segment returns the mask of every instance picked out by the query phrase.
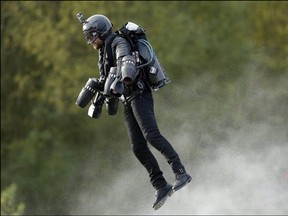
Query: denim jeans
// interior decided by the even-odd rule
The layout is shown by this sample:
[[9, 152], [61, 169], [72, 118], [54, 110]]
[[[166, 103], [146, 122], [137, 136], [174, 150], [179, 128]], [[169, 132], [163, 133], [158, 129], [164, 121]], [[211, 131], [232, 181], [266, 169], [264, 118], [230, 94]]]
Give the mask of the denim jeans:
[[184, 172], [184, 167], [181, 162], [178, 155], [172, 146], [166, 138], [162, 136], [159, 130], [154, 113], [154, 103], [151, 91], [146, 88], [143, 92], [135, 97], [129, 104], [125, 105], [125, 109], [124, 113], [126, 126], [127, 127], [128, 135], [132, 144], [132, 148], [133, 152], [137, 158], [146, 169], [148, 171], [151, 183], [156, 190], [166, 185], [166, 181], [156, 159], [148, 147], [148, 143], [149, 143], [160, 152], [165, 158], [170, 165], [172, 169], [175, 174]]

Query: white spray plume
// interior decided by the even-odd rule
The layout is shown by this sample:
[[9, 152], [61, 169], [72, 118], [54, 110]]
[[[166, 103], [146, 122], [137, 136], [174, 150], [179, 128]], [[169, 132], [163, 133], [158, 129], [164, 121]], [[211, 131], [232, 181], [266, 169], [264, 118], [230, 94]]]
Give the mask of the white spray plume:
[[[287, 76], [278, 80], [277, 84], [266, 87], [261, 81], [261, 77], [256, 73], [239, 78], [239, 85], [246, 85], [245, 90], [246, 94], [239, 98], [235, 106], [242, 110], [235, 110], [235, 114], [240, 115], [239, 124], [236, 128], [228, 127], [218, 128], [225, 131], [225, 139], [217, 139], [206, 131], [200, 135], [196, 133], [202, 130], [190, 123], [197, 122], [197, 117], [183, 118], [185, 110], [168, 114], [172, 120], [180, 119], [177, 126], [169, 124], [164, 124], [160, 116], [160, 129], [166, 134], [175, 134], [168, 137], [180, 156], [188, 172], [192, 175], [193, 179], [187, 186], [173, 194], [159, 210], [155, 211], [151, 208], [154, 201], [154, 190], [149, 182], [148, 173], [131, 153], [125, 156], [127, 161], [125, 167], [129, 164], [129, 168], [116, 171], [118, 177], [114, 179], [104, 192], [98, 193], [89, 188], [79, 193], [79, 202], [71, 208], [71, 214], [92, 215], [162, 215], [233, 214], [260, 214], [288, 214], [288, 125], [280, 118], [287, 118], [288, 107], [283, 107], [287, 102]], [[168, 181], [172, 183], [174, 179], [171, 169], [162, 156], [151, 147]], [[261, 120], [250, 121], [248, 117], [241, 112], [255, 110], [259, 109], [258, 117], [268, 116]], [[196, 80], [192, 88], [202, 85], [197, 81], [201, 80], [204, 89], [211, 86], [209, 81], [203, 82], [203, 76]], [[193, 158], [195, 151], [199, 151], [198, 156]], [[158, 105], [164, 108], [168, 104]], [[282, 112], [278, 115], [272, 112]]]

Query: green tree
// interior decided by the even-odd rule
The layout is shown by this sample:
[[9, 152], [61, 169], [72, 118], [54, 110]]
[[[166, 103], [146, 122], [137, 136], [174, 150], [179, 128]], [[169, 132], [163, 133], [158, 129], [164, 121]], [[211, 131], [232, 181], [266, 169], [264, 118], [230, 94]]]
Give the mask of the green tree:
[[16, 184], [11, 184], [11, 185], [2, 191], [1, 192], [1, 215], [23, 215], [25, 208], [25, 207], [24, 203], [17, 203], [16, 199], [16, 195], [17, 189]]
[[[106, 188], [95, 180], [100, 175], [107, 184], [117, 176], [117, 168], [126, 163], [122, 156], [130, 150], [120, 107], [117, 116], [107, 116], [104, 107], [101, 118], [96, 120], [89, 118], [86, 113], [87, 109], [81, 109], [74, 104], [81, 89], [90, 77], [98, 77], [97, 52], [87, 45], [82, 33], [82, 27], [75, 15], [82, 11], [86, 17], [96, 13], [106, 14], [113, 22], [115, 29], [120, 27], [127, 21], [138, 23], [144, 28], [158, 58], [172, 80], [171, 84], [156, 97], [163, 109], [155, 107], [161, 114], [158, 122], [165, 121], [178, 126], [182, 124], [183, 119], [189, 119], [191, 123], [199, 126], [199, 134], [207, 132], [220, 140], [226, 135], [219, 128], [238, 127], [245, 118], [253, 120], [261, 119], [268, 109], [270, 118], [277, 119], [278, 126], [284, 124], [287, 105], [285, 91], [279, 97], [282, 102], [275, 113], [271, 107], [262, 108], [260, 113], [254, 103], [242, 104], [237, 100], [251, 93], [247, 90], [248, 80], [240, 77], [251, 72], [265, 71], [268, 75], [260, 80], [267, 89], [274, 89], [272, 80], [282, 79], [283, 74], [287, 74], [287, 62], [288, 50], [286, 41], [287, 33], [287, 2], [236, 2], [218, 1], [214, 2], [162, 1], [60, 1], [56, 2], [44, 1], [1, 1], [1, 165], [2, 191], [14, 182], [17, 186], [17, 198], [25, 201], [25, 214], [68, 214], [70, 204], [77, 201], [77, 193], [88, 184], [94, 184], [96, 192], [102, 191]], [[93, 168], [84, 176], [85, 168], [83, 164], [93, 162]], [[172, 112], [178, 113], [181, 109], [180, 118], [173, 117]], [[168, 105], [171, 112], [163, 112]], [[202, 83], [196, 82], [200, 76]], [[272, 74], [275, 79], [269, 79]]]
[[287, 18], [288, 2], [283, 1], [274, 1], [272, 2], [250, 2], [247, 8], [249, 16], [250, 25], [248, 31], [255, 44], [255, 49], [256, 61], [264, 67], [262, 68], [266, 68], [266, 72], [272, 75], [287, 73], [288, 64], [287, 59], [288, 53], [287, 34], [288, 36]]

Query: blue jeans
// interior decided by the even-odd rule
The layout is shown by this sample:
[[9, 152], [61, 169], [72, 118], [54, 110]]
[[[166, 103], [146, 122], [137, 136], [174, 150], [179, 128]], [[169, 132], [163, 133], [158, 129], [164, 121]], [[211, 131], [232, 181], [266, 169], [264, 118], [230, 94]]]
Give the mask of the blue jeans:
[[172, 146], [167, 139], [161, 135], [156, 120], [154, 113], [154, 103], [151, 91], [146, 88], [143, 92], [135, 97], [129, 104], [125, 105], [125, 112], [124, 110], [125, 121], [129, 137], [132, 144], [133, 152], [137, 158], [146, 169], [148, 171], [151, 183], [156, 190], [166, 185], [166, 181], [156, 159], [148, 147], [148, 142], [162, 154], [170, 165], [172, 169], [175, 174], [181, 173], [185, 170], [180, 160], [178, 155]]

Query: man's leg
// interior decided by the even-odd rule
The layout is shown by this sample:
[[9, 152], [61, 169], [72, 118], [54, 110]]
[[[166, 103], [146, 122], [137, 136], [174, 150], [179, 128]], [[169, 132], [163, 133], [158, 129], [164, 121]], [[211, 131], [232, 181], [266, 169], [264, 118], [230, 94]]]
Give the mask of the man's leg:
[[164, 178], [162, 172], [159, 167], [158, 163], [154, 156], [148, 147], [147, 142], [143, 136], [141, 129], [140, 129], [132, 111], [129, 107], [125, 107], [125, 120], [129, 136], [133, 147], [133, 151], [135, 155], [142, 164], [145, 167], [149, 174], [151, 183], [156, 190], [155, 196], [155, 200], [152, 207], [156, 210], [160, 208], [165, 202], [168, 196], [169, 196], [173, 193], [173, 189], [172, 185], [168, 184]]
[[160, 168], [158, 163], [156, 159], [148, 147], [147, 142], [143, 136], [142, 131], [141, 131], [130, 107], [125, 107], [125, 121], [129, 137], [132, 144], [132, 146], [133, 152], [142, 165], [144, 166], [149, 174], [150, 180], [151, 183], [156, 190], [166, 185], [167, 183]]
[[154, 112], [154, 105], [153, 98], [151, 92], [144, 91], [142, 95], [138, 95], [131, 103], [131, 107], [132, 107], [135, 118], [144, 136], [149, 143], [159, 151], [163, 154], [167, 161], [171, 166], [176, 178], [173, 187], [173, 191], [177, 191], [183, 187], [192, 180], [191, 175], [187, 174], [185, 169], [181, 162], [179, 157], [177, 153], [172, 146], [161, 134], [157, 125], [157, 124]]
[[169, 142], [168, 142], [166, 138], [162, 136], [159, 130], [156, 120], [154, 112], [154, 104], [152, 96], [150, 92], [144, 91], [142, 95], [138, 95], [131, 103], [131, 107], [132, 107], [135, 118], [144, 136], [149, 143], [155, 148], [163, 154], [167, 161], [171, 166], [174, 173], [176, 174], [185, 172], [185, 169], [181, 162], [177, 153]]

